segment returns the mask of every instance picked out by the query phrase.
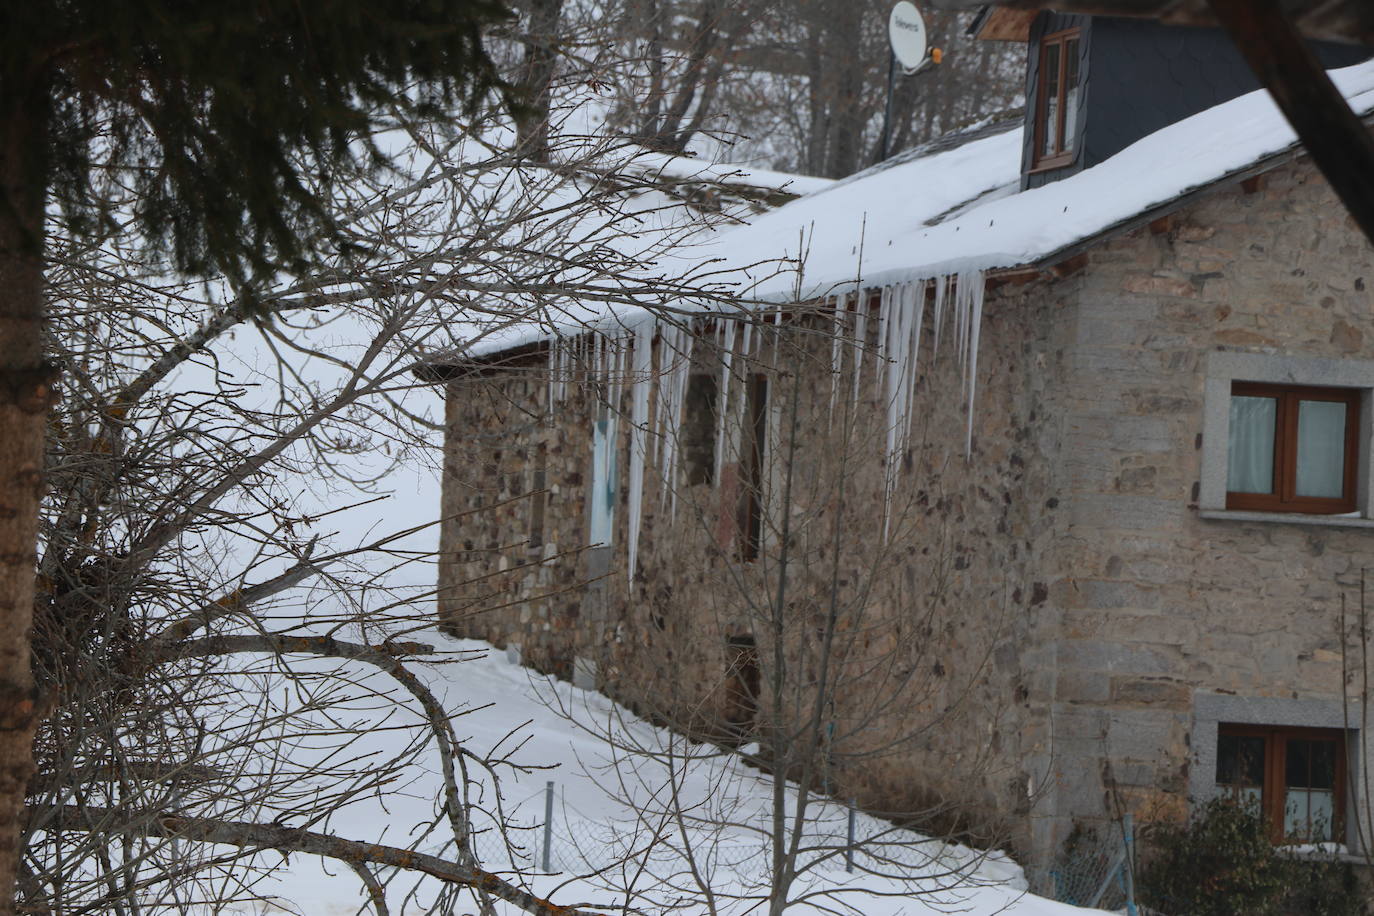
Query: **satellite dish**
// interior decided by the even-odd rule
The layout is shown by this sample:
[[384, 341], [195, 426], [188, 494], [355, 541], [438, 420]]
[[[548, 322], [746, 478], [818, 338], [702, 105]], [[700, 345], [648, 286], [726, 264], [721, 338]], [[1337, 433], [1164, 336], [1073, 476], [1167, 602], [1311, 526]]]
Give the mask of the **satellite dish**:
[[900, 0], [892, 9], [889, 19], [889, 38], [893, 54], [901, 66], [908, 71], [917, 69], [924, 61], [927, 50], [927, 35], [925, 23], [917, 7], [908, 0]]

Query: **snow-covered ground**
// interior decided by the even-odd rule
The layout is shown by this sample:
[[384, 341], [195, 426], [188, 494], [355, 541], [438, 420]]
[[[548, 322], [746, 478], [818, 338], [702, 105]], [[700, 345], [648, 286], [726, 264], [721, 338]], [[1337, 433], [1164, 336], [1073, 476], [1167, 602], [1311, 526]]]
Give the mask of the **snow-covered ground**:
[[[628, 889], [639, 912], [707, 913], [685, 873], [677, 824], [645, 814], [661, 807], [668, 769], [644, 756], [624, 753], [627, 745], [678, 751], [677, 797], [689, 812], [687, 835], [722, 913], [757, 912], [766, 857], [758, 827], [765, 823], [770, 795], [769, 777], [706, 745], [691, 745], [640, 720], [598, 694], [539, 677], [484, 644], [426, 633], [413, 636], [433, 643], [452, 663], [424, 668], [426, 681], [451, 708], [468, 710], [456, 723], [466, 747], [478, 753], [514, 751], [513, 760], [539, 769], [504, 774], [500, 783], [507, 821], [525, 827], [510, 833], [520, 874], [513, 874], [511, 857], [495, 832], [483, 834], [477, 842], [483, 865], [558, 903], [622, 913]], [[829, 893], [794, 912], [848, 911], [871, 915], [953, 913], [1035, 916], [1089, 912], [1028, 894], [1019, 866], [999, 852], [984, 855], [903, 831], [888, 836], [881, 850], [907, 875], [939, 875], [926, 880], [905, 880], [847, 871], [839, 853], [800, 881], [794, 893]], [[407, 785], [350, 804], [329, 821], [329, 833], [399, 846], [410, 844], [410, 826], [432, 821], [441, 783], [433, 769]], [[349, 914], [368, 909], [364, 893], [352, 871], [310, 856], [294, 855], [286, 867], [256, 888], [284, 910], [315, 914]], [[387, 890], [393, 913], [428, 913], [440, 886], [400, 875]], [[843, 845], [847, 812], [838, 804], [825, 804], [811, 827], [817, 839]], [[551, 875], [541, 869], [546, 782], [555, 784]], [[891, 826], [859, 814], [855, 834], [862, 840]], [[496, 798], [487, 778], [477, 806], [490, 811]], [[730, 823], [711, 826], [717, 816]]]

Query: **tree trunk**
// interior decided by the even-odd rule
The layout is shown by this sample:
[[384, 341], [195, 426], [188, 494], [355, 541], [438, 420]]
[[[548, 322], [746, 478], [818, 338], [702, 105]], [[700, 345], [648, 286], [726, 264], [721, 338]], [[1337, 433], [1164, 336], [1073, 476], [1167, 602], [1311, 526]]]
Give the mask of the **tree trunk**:
[[529, 5], [523, 72], [520, 82], [527, 108], [517, 120], [517, 145], [522, 155], [534, 161], [543, 162], [548, 160], [549, 119], [551, 114], [551, 86], [557, 64], [558, 27], [564, 0], [534, 0]]
[[18, 837], [27, 783], [33, 771], [32, 743], [43, 705], [31, 671], [30, 640], [35, 590], [35, 569], [39, 505], [42, 492], [45, 425], [54, 390], [54, 370], [44, 361], [43, 268], [42, 260], [46, 174], [45, 158], [47, 110], [43, 94], [37, 86], [16, 86], [13, 80], [0, 78], [0, 914], [12, 914], [19, 856]]

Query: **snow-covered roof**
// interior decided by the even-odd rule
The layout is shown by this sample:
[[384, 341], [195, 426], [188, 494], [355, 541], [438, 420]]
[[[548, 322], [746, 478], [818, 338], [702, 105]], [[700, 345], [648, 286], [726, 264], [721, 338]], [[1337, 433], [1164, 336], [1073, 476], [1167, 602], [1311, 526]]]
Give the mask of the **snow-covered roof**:
[[[1259, 90], [1215, 106], [1147, 136], [1094, 167], [1034, 189], [1020, 190], [1022, 135], [1020, 122], [986, 125], [946, 137], [843, 180], [830, 182], [753, 172], [762, 187], [773, 183], [804, 195], [780, 207], [695, 238], [660, 264], [667, 273], [685, 264], [711, 264], [711, 277], [732, 282], [742, 303], [810, 301], [861, 287], [876, 288], [929, 278], [1037, 264], [1189, 194], [1286, 156], [1299, 145], [1295, 134], [1266, 91]], [[1332, 72], [1336, 84], [1360, 117], [1374, 114], [1374, 60]], [[598, 326], [626, 328], [640, 320], [638, 309], [592, 305], [563, 334]], [[517, 328], [468, 352], [470, 356], [500, 352], [549, 337], [549, 325]], [[729, 165], [708, 170], [730, 173]]]
[[[1261, 89], [1213, 107], [1149, 135], [1096, 166], [1038, 188], [1018, 191], [1021, 130], [985, 137], [959, 147], [858, 176], [759, 217], [747, 226], [728, 229], [718, 235], [719, 253], [742, 268], [770, 256], [803, 257], [802, 298], [821, 296], [861, 278], [864, 286], [883, 286], [906, 280], [1032, 264], [1125, 223], [1140, 214], [1261, 163], [1296, 146], [1296, 135], [1267, 93]], [[1332, 72], [1333, 79], [1359, 116], [1374, 113], [1374, 65], [1373, 61]], [[796, 278], [783, 276], [744, 286], [742, 292], [755, 298], [778, 300], [795, 298]], [[799, 249], [799, 233], [806, 234], [805, 248]]]

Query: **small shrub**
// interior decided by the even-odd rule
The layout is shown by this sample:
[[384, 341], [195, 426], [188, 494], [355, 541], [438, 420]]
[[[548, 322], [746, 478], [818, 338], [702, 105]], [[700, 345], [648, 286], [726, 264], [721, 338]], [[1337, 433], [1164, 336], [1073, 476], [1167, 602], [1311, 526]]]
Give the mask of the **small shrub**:
[[1272, 847], [1268, 825], [1257, 811], [1219, 798], [1208, 803], [1185, 825], [1153, 825], [1143, 838], [1149, 849], [1148, 863], [1140, 874], [1139, 891], [1141, 902], [1157, 911], [1181, 916], [1364, 916], [1368, 911], [1351, 865], [1329, 858], [1290, 858]]

